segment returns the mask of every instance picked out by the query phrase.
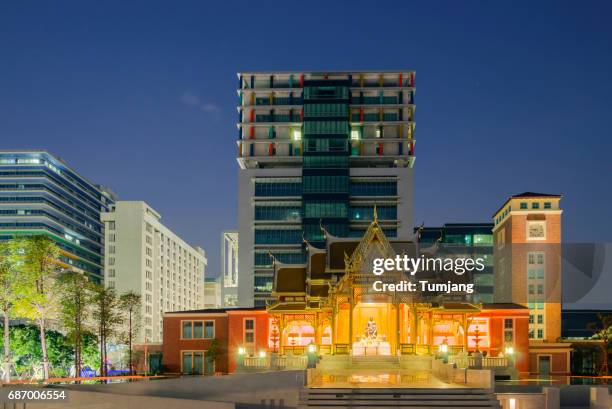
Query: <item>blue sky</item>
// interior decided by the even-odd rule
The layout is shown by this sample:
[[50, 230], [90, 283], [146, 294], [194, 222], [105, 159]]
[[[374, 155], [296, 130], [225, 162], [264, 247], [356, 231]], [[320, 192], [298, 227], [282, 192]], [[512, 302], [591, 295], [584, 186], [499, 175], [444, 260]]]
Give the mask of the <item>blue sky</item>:
[[218, 274], [220, 231], [236, 226], [236, 72], [250, 70], [416, 69], [416, 104], [415, 223], [433, 225], [447, 222], [486, 221], [509, 195], [529, 190], [563, 194], [565, 241], [612, 241], [611, 201], [612, 137], [609, 120], [612, 109], [612, 38], [610, 2], [487, 2], [465, 1], [411, 2], [235, 2], [143, 2], [4, 2], [0, 3], [0, 148], [45, 148], [60, 156], [89, 179], [113, 188], [123, 200], [145, 200], [162, 214], [165, 223], [184, 238], [207, 249], [210, 274]]

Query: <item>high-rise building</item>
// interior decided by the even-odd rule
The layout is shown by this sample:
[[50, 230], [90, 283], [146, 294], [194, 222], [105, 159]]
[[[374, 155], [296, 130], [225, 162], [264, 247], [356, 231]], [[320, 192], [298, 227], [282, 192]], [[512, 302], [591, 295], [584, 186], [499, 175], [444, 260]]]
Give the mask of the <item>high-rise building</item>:
[[234, 231], [226, 231], [222, 233], [221, 242], [221, 289], [222, 305], [225, 307], [234, 307], [239, 305], [238, 300], [239, 265], [238, 250], [238, 232]]
[[442, 257], [469, 257], [474, 259], [483, 258], [484, 267], [483, 271], [475, 271], [471, 273], [470, 282], [474, 283], [474, 292], [471, 296], [471, 300], [478, 303], [493, 303], [494, 289], [493, 260], [493, 235], [492, 230], [494, 226], [492, 223], [446, 223], [440, 227], [425, 227], [414, 230], [420, 230], [419, 239], [421, 246], [430, 246], [438, 243], [439, 249], [437, 254]]
[[347, 72], [247, 72], [239, 74], [238, 162], [240, 166], [239, 179], [239, 261], [241, 276], [238, 288], [238, 299], [245, 304], [263, 305], [270, 296], [273, 278], [272, 259], [288, 264], [305, 262], [303, 240], [320, 247], [324, 242], [324, 231], [339, 237], [357, 237], [362, 235], [372, 219], [374, 206], [378, 208], [378, 217], [386, 236], [412, 236], [412, 167], [414, 163], [415, 93], [413, 71]]
[[162, 325], [163, 312], [203, 308], [203, 288], [207, 261], [203, 248], [191, 246], [161, 223], [161, 215], [143, 201], [119, 201], [110, 207], [109, 211], [101, 214], [101, 218], [106, 228], [105, 286], [115, 290], [118, 295], [131, 291], [141, 295], [142, 301], [142, 326], [136, 342], [160, 342], [163, 336]]
[[494, 224], [494, 294], [495, 302], [509, 302], [523, 305], [529, 308], [529, 358], [530, 372], [535, 373], [564, 375], [569, 371], [569, 344], [557, 342], [561, 336], [561, 293], [562, 285], [561, 262], [561, 242], [562, 210], [560, 206], [561, 195], [527, 192], [510, 197], [493, 216]]
[[15, 237], [38, 235], [46, 235], [57, 243], [61, 250], [60, 261], [62, 267], [87, 274], [92, 281], [101, 282], [103, 278], [104, 258], [104, 227], [100, 220], [100, 212], [106, 211], [115, 199], [112, 192], [87, 180], [73, 169], [61, 159], [43, 150], [17, 150], [13, 151], [0, 151], [0, 240], [5, 240]]
[[220, 276], [218, 277], [206, 277], [205, 279], [203, 293], [203, 309], [214, 309], [222, 307], [222, 277]]

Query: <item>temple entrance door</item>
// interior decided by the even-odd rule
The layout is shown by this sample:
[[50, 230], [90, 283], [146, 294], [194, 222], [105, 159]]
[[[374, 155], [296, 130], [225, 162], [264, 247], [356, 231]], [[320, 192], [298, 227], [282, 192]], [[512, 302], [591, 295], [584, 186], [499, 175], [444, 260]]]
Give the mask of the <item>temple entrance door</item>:
[[395, 306], [387, 302], [360, 302], [354, 307], [353, 316], [353, 326], [352, 355], [357, 356], [388, 355], [394, 355], [396, 342], [396, 319]]

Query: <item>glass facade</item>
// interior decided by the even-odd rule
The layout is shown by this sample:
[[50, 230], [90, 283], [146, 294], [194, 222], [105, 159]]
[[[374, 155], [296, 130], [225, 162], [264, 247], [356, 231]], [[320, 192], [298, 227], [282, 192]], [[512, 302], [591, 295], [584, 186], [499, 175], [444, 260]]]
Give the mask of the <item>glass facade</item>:
[[[364, 222], [372, 219], [375, 204], [385, 232], [390, 237], [396, 237], [400, 228], [405, 235], [407, 226], [411, 226], [411, 169], [414, 158], [413, 143], [414, 129], [414, 71], [399, 72], [287, 73], [239, 73], [238, 162], [252, 186], [239, 192], [240, 215], [248, 213], [249, 222], [240, 227], [242, 234], [249, 238], [248, 256], [240, 255], [242, 265], [253, 274], [254, 278], [263, 282], [271, 275], [271, 262], [268, 253], [272, 251], [279, 262], [294, 264], [304, 262], [303, 240], [316, 247], [324, 247], [324, 230], [335, 236], [346, 237], [364, 233]], [[258, 281], [255, 285], [254, 305], [264, 305], [265, 287]]]
[[14, 237], [44, 234], [54, 240], [63, 251], [60, 260], [64, 267], [87, 273], [94, 282], [101, 282], [103, 277], [104, 253], [104, 227], [100, 220], [100, 211], [106, 211], [114, 201], [112, 194], [86, 180], [71, 169], [61, 160], [44, 151], [17, 151], [13, 152], [0, 152], [0, 176], [2, 180], [0, 187], [0, 241]]
[[479, 272], [475, 271], [471, 279], [474, 284], [473, 302], [492, 303], [493, 299], [494, 276], [493, 271], [493, 235], [492, 230], [494, 225], [490, 223], [475, 223], [473, 224], [446, 224], [440, 227], [426, 227], [422, 229], [420, 237], [420, 244], [425, 247], [430, 246], [439, 241], [441, 245], [439, 252], [441, 257], [460, 257], [483, 258], [484, 270]]
[[[304, 157], [324, 158], [305, 162], [302, 171], [304, 220], [303, 220], [304, 237], [317, 246], [322, 246], [323, 236], [320, 226], [344, 236], [348, 234], [349, 172], [349, 148], [350, 126], [348, 112], [350, 82], [346, 80], [326, 81], [324, 85], [320, 81], [314, 80], [304, 83]], [[327, 168], [326, 163], [334, 164]]]

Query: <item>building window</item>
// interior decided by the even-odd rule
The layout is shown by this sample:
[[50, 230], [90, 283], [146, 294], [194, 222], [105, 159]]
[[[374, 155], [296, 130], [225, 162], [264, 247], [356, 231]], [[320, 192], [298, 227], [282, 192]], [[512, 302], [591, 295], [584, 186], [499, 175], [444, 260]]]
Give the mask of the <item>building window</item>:
[[115, 276], [115, 269], [109, 269], [108, 272], [108, 277], [110, 278], [114, 278]]
[[524, 209], [523, 210], [528, 208], [528, 206], [526, 202], [521, 202], [520, 205], [520, 209]]
[[543, 335], [543, 329], [538, 329], [537, 332], [537, 337], [538, 339], [542, 339], [544, 338]]
[[210, 339], [214, 338], [214, 321], [211, 320], [207, 321], [182, 321], [182, 339]]
[[115, 247], [114, 245], [110, 245], [109, 248], [109, 254], [115, 254]]
[[115, 230], [116, 224], [115, 226], [115, 221], [109, 221], [108, 224], [108, 229], [111, 230]]
[[504, 328], [507, 329], [512, 329], [513, 327], [513, 319], [505, 319], [504, 322]]
[[550, 202], [544, 202], [544, 209], [551, 209], [552, 207]]
[[205, 321], [204, 324], [204, 338], [207, 339], [211, 339], [215, 337], [214, 325], [214, 321]]
[[537, 202], [533, 202], [532, 205], [532, 209], [539, 209], [539, 203]]
[[529, 317], [529, 324], [533, 324], [534, 322], [534, 315], [530, 314]]
[[107, 264], [112, 265], [116, 264], [115, 263], [115, 258], [113, 257], [109, 257], [109, 263]]
[[537, 320], [538, 324], [543, 324], [543, 315], [539, 314], [537, 317]]
[[115, 242], [116, 238], [116, 236], [113, 232], [112, 234], [109, 234], [109, 242]]
[[183, 351], [182, 354], [181, 371], [183, 374], [194, 375], [199, 375], [203, 374], [204, 366], [204, 351], [189, 351], [187, 352]]
[[251, 344], [255, 342], [255, 320], [253, 319], [245, 319], [244, 322], [244, 343]]
[[527, 240], [546, 240], [546, 221], [527, 221]]
[[504, 247], [505, 243], [505, 228], [502, 228], [497, 234], [498, 249], [502, 249]]

